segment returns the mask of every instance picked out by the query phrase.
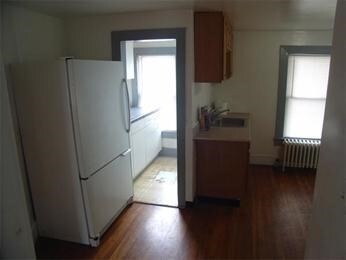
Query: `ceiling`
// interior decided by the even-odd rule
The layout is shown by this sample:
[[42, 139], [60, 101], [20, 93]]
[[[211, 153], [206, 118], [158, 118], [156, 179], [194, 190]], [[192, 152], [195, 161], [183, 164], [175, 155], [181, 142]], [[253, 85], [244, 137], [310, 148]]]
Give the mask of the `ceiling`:
[[155, 11], [175, 9], [216, 10], [223, 10], [229, 17], [236, 30], [329, 30], [333, 28], [334, 19], [336, 4], [336, 0], [5, 0], [5, 1], [31, 9], [52, 15], [63, 17], [67, 17], [79, 15], [93, 15], [145, 11]]

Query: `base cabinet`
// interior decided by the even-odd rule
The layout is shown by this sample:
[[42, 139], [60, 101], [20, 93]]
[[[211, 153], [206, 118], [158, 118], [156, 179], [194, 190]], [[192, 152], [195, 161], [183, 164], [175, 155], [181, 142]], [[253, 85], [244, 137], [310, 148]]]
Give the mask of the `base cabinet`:
[[197, 196], [206, 197], [228, 199], [242, 199], [245, 192], [247, 180], [249, 159], [249, 142], [218, 141], [212, 140], [196, 140], [196, 163], [197, 192]]
[[132, 159], [132, 170], [133, 178], [135, 178], [146, 166], [146, 155], [145, 157], [146, 149], [146, 135], [145, 131], [138, 131], [138, 132], [132, 135], [131, 134], [131, 139]]
[[151, 162], [158, 155], [161, 150], [162, 145], [161, 140], [161, 131], [159, 125], [158, 117], [157, 113], [156, 113], [137, 121], [132, 124], [132, 128], [130, 136], [130, 140], [132, 151], [132, 168], [133, 178], [136, 178]]
[[161, 132], [158, 120], [155, 119], [150, 122], [146, 128], [144, 132], [145, 132], [145, 144], [146, 148], [145, 152], [146, 162], [145, 168], [152, 160], [156, 159], [155, 158], [161, 150], [162, 146], [161, 136]]

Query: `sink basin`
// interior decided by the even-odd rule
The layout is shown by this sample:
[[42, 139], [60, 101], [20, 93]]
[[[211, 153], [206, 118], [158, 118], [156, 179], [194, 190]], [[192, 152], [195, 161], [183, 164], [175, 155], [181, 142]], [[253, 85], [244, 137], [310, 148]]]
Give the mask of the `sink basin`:
[[212, 124], [213, 127], [238, 127], [242, 128], [243, 127], [247, 127], [247, 119], [245, 118], [237, 118], [225, 117], [221, 117], [217, 119]]

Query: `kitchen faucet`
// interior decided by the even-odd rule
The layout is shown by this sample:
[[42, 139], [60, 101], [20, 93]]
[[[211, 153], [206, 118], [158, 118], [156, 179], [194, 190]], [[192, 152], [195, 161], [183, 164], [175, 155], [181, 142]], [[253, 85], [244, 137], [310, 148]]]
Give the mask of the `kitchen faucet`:
[[215, 110], [211, 112], [211, 117], [210, 119], [212, 124], [215, 123], [216, 119], [217, 120], [219, 116], [220, 115], [225, 112], [230, 112], [230, 109], [224, 109], [220, 110]]

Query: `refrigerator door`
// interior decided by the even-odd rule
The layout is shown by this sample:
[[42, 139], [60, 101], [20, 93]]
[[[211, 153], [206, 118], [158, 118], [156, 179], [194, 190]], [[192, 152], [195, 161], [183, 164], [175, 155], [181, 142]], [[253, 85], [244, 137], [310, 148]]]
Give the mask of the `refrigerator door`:
[[128, 131], [129, 127], [129, 116], [127, 92], [126, 86], [123, 81], [124, 75], [122, 62], [102, 61], [78, 60], [71, 59], [67, 61], [69, 76], [69, 84], [71, 99], [74, 126], [80, 170], [80, 174], [82, 178], [87, 178], [125, 151], [130, 148]]
[[112, 221], [116, 217], [120, 214], [122, 210], [133, 195], [132, 177], [131, 172], [130, 153], [125, 154], [116, 159], [103, 168], [89, 179], [82, 182], [83, 192], [86, 208], [90, 237], [94, 238], [98, 238]]

